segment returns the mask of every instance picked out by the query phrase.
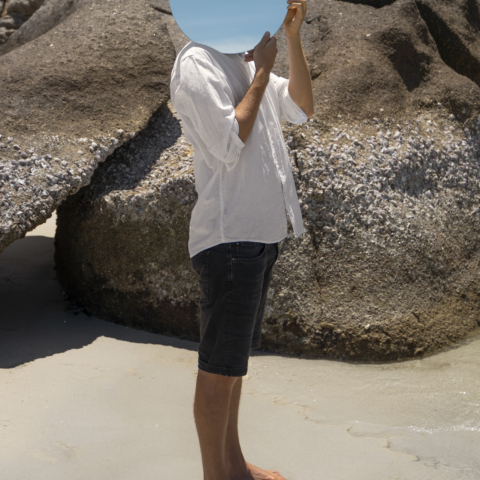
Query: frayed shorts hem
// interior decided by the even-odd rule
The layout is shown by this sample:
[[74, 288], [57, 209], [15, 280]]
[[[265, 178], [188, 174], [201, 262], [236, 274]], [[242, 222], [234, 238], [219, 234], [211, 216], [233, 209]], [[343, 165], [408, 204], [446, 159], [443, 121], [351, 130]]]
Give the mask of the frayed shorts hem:
[[229, 368], [229, 367], [216, 366], [210, 365], [206, 363], [199, 359], [198, 362], [198, 368], [209, 373], [226, 376], [231, 376], [238, 377], [245, 376], [248, 370], [248, 366], [242, 367], [233, 367]]

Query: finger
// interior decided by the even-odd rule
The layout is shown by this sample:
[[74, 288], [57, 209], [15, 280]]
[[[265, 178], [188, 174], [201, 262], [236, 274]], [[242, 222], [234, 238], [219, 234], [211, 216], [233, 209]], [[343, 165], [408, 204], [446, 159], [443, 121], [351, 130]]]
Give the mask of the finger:
[[287, 11], [288, 9], [287, 16], [291, 14], [291, 17], [286, 19], [288, 24], [288, 20], [293, 20], [294, 17], [296, 19], [294, 20], [299, 20], [303, 21], [306, 15], [306, 9], [304, 9], [302, 4], [297, 3], [293, 3], [289, 6], [287, 6]]
[[288, 4], [290, 5], [286, 7], [288, 8], [286, 9], [291, 9], [295, 8], [302, 12], [304, 11], [304, 4], [300, 2], [292, 2]]
[[295, 10], [288, 10], [283, 23], [285, 24], [288, 23], [294, 18], [295, 14]]
[[298, 3], [293, 3], [288, 6], [287, 5], [287, 9], [298, 9], [299, 11], [303, 11], [303, 5]]

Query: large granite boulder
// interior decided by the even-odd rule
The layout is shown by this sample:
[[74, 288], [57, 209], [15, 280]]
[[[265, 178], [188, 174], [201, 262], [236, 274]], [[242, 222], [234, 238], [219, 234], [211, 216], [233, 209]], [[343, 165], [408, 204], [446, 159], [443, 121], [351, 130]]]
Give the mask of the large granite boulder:
[[91, 184], [65, 200], [57, 209], [57, 229], [55, 239], [55, 253], [56, 275], [64, 289], [98, 317], [157, 332], [173, 334], [192, 339], [197, 337], [197, 312], [196, 301], [198, 287], [195, 279], [188, 267], [188, 221], [195, 199], [193, 168], [191, 163], [193, 150], [182, 135], [180, 122], [169, 102], [154, 114], [147, 127], [134, 138], [116, 150], [94, 173]]
[[175, 57], [175, 51], [160, 13], [138, 1], [112, 0], [81, 7], [56, 26], [34, 40], [0, 57], [0, 223], [0, 251], [13, 241], [24, 236], [27, 231], [44, 222], [66, 197], [89, 183], [95, 168], [116, 148], [144, 128], [153, 113], [168, 99], [169, 76]]
[[[283, 126], [308, 232], [296, 240], [291, 234], [282, 244], [280, 257], [274, 272], [264, 319], [263, 346], [276, 351], [362, 360], [391, 360], [429, 353], [463, 338], [480, 325], [480, 282], [478, 276], [480, 229], [480, 88], [475, 79], [458, 72], [443, 60], [435, 38], [414, 0], [399, 0], [381, 8], [349, 2], [321, 0], [310, 2], [307, 22], [301, 27], [314, 85], [316, 113], [306, 124]], [[97, 169], [90, 184], [65, 200], [58, 209], [55, 261], [59, 282], [94, 314], [112, 321], [198, 340], [198, 285], [187, 254], [188, 223], [195, 199], [191, 149], [181, 133], [181, 123], [170, 105], [170, 113], [161, 109], [142, 133], [120, 148]], [[284, 38], [280, 38], [276, 73], [288, 76]], [[467, 14], [445, 16], [451, 32], [461, 32], [463, 19], [473, 20]], [[459, 56], [476, 49], [464, 34]], [[431, 0], [432, 11], [444, 12], [445, 2]], [[450, 2], [454, 10], [463, 2]], [[159, 131], [169, 132], [172, 136], [159, 135]]]

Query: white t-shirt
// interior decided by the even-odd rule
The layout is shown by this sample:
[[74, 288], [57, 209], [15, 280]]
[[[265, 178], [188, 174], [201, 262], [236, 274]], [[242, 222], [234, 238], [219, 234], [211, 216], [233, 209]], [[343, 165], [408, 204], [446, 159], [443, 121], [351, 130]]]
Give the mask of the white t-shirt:
[[263, 96], [252, 131], [244, 144], [238, 135], [239, 126], [235, 116], [235, 108], [243, 98], [252, 83], [255, 72], [254, 62], [244, 62], [244, 54], [224, 54], [208, 46], [191, 41], [178, 54], [172, 71], [170, 87], [172, 103], [183, 123], [185, 137], [193, 146], [195, 183], [198, 199], [191, 214], [188, 249], [191, 257], [208, 248], [221, 243], [243, 241], [270, 243], [279, 242], [287, 236], [286, 210], [292, 224], [296, 237], [305, 232], [290, 162], [281, 127], [280, 120], [297, 124], [304, 123], [309, 118], [288, 94], [288, 80], [271, 73], [268, 85]]

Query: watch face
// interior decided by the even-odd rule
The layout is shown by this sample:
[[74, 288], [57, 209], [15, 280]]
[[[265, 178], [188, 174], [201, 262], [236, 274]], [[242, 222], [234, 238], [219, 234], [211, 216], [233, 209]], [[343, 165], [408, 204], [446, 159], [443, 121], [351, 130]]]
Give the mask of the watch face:
[[222, 53], [229, 54], [234, 54], [251, 50], [259, 43], [266, 31], [272, 36], [279, 30], [287, 14], [287, 0], [211, 0], [207, 3], [197, 0], [170, 0], [170, 8], [178, 26], [190, 40], [211, 47]]

